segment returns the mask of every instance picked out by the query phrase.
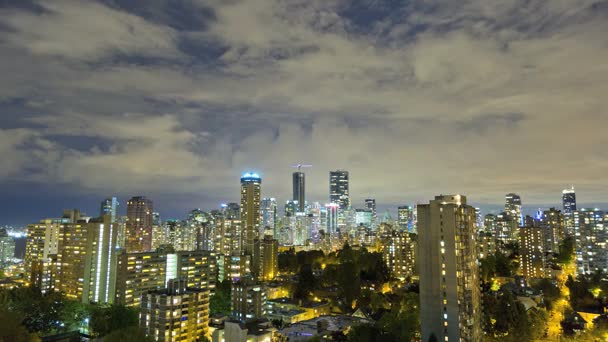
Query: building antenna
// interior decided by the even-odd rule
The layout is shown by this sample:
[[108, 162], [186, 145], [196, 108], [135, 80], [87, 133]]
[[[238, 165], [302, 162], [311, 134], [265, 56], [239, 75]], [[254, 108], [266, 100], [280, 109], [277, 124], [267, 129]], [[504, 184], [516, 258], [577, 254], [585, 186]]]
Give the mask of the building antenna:
[[302, 168], [309, 168], [313, 166], [308, 164], [303, 164], [299, 163], [301, 164], [296, 164], [291, 166], [291, 167], [299, 169], [297, 170], [300, 171], [301, 171]]

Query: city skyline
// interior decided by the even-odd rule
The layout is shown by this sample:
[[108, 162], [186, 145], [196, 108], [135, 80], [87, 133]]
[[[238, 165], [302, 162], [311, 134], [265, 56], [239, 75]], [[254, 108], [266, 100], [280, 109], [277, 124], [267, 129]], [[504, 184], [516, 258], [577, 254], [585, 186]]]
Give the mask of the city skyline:
[[608, 26], [606, 2], [591, 0], [568, 2], [510, 0], [493, 6], [482, 0], [471, 0], [461, 3], [440, 0], [401, 2], [386, 0], [279, 1], [275, 0], [229, 1], [142, 1], [8, 0], [0, 4], [0, 54], [4, 57], [0, 87], [0, 189], [0, 215], [6, 224], [23, 224], [67, 207], [85, 208], [91, 215], [106, 195], [125, 199], [142, 194], [157, 202], [167, 217], [178, 216], [185, 207], [215, 208], [218, 203], [238, 200], [233, 181], [246, 169], [260, 170], [265, 180], [264, 197], [291, 198], [292, 165], [301, 161], [315, 165], [306, 172], [306, 198], [325, 202], [328, 170], [347, 169], [351, 176], [350, 196], [356, 205], [366, 198], [377, 198], [379, 209], [424, 201], [439, 193], [464, 193], [474, 205], [502, 204], [505, 193], [521, 194], [524, 207], [557, 204], [560, 190], [575, 184], [581, 202], [604, 208], [608, 202], [608, 176], [606, 90], [608, 48], [604, 42]]

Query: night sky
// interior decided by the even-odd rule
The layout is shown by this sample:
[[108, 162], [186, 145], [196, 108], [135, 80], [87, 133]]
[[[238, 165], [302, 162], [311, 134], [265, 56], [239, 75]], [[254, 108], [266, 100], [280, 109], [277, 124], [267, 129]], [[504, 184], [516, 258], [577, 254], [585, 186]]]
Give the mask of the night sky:
[[96, 216], [100, 200], [114, 194], [124, 203], [129, 196], [145, 195], [154, 200], [163, 217], [183, 217], [190, 208], [214, 209], [222, 202], [239, 201], [239, 175], [252, 169], [263, 176], [263, 197], [276, 197], [282, 203], [291, 197], [291, 164], [313, 164], [307, 172], [307, 198], [311, 201], [328, 201], [328, 170], [342, 168], [350, 171], [353, 204], [360, 208], [365, 197], [375, 197], [381, 208], [425, 201], [440, 193], [463, 193], [475, 204], [497, 209], [507, 192], [518, 192], [527, 208], [560, 204], [561, 190], [575, 184], [579, 203], [599, 204], [608, 203], [608, 1], [584, 0], [107, 0], [0, 0], [0, 224], [22, 224], [60, 215], [61, 209], [76, 206]]

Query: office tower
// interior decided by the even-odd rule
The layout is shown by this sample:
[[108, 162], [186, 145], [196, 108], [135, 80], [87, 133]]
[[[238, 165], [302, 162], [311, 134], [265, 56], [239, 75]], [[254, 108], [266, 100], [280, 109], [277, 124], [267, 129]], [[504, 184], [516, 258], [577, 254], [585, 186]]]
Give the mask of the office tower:
[[541, 227], [533, 226], [524, 226], [519, 229], [520, 261], [520, 268], [523, 276], [527, 278], [541, 278], [545, 277], [545, 257], [543, 235], [543, 230]]
[[102, 201], [101, 204], [100, 217], [103, 217], [105, 215], [110, 215], [111, 217], [111, 222], [115, 222], [118, 218], [118, 211], [119, 203], [116, 197], [111, 197]]
[[371, 211], [372, 213], [372, 217], [371, 224], [370, 228], [374, 228], [375, 229], [378, 223], [377, 213], [376, 200], [374, 199], [365, 199], [365, 208]]
[[575, 191], [572, 185], [571, 189], [564, 189], [562, 192], [562, 196], [563, 210], [565, 221], [566, 234], [574, 237], [574, 228], [575, 230], [573, 214], [577, 209], [576, 202], [576, 196]]
[[599, 270], [603, 271], [604, 273], [608, 272], [608, 253], [606, 253], [607, 241], [606, 227], [604, 225], [604, 213], [600, 210], [596, 208], [582, 208], [573, 212], [574, 228], [574, 232], [577, 268], [579, 274], [589, 274]]
[[275, 198], [263, 198], [261, 202], [261, 222], [263, 227], [266, 227], [273, 231], [273, 235], [276, 239], [278, 218], [277, 215], [277, 202]]
[[153, 202], [145, 197], [138, 196], [130, 199], [127, 203], [126, 241], [126, 248], [128, 252], [144, 252], [152, 250]]
[[261, 285], [254, 282], [250, 279], [246, 278], [232, 284], [231, 293], [231, 304], [232, 318], [244, 323], [257, 319], [262, 318], [266, 315], [266, 289]]
[[356, 209], [355, 212], [355, 225], [358, 226], [364, 226], [368, 229], [372, 229], [373, 216], [373, 212], [369, 209]]
[[394, 277], [404, 280], [413, 274], [415, 261], [414, 258], [414, 247], [408, 231], [392, 231], [388, 237], [384, 239], [382, 251], [384, 262]]
[[6, 229], [0, 228], [0, 270], [6, 266], [11, 262], [14, 257], [15, 251], [15, 242], [13, 238], [7, 234]]
[[243, 252], [252, 255], [254, 246], [254, 240], [259, 229], [261, 196], [261, 178], [258, 174], [252, 173], [245, 173], [241, 178], [241, 196], [240, 215], [243, 226]]
[[209, 307], [210, 293], [209, 289], [205, 289], [188, 287], [186, 282], [182, 280], [172, 280], [168, 284], [166, 289], [156, 290], [143, 295], [140, 309], [139, 322], [146, 335], [157, 341], [200, 341], [208, 336]]
[[338, 204], [341, 210], [349, 208], [351, 206], [349, 194], [349, 172], [344, 170], [338, 170], [334, 171], [330, 171], [329, 176], [329, 180], [330, 202]]
[[399, 206], [398, 209], [398, 225], [400, 230], [405, 231], [411, 232], [412, 230], [412, 218], [413, 208], [410, 206]]
[[418, 205], [418, 230], [420, 277], [420, 315], [422, 330], [422, 341], [481, 341], [481, 303], [476, 255], [475, 209], [467, 204], [465, 195], [442, 195], [437, 197], [428, 204]]
[[476, 221], [477, 227], [476, 227], [478, 231], [484, 229], [484, 218], [481, 212], [481, 209], [479, 208], [475, 208], [476, 214]]
[[338, 232], [338, 212], [340, 207], [339, 204], [335, 203], [330, 203], [325, 205], [326, 210], [327, 224], [326, 234], [330, 235]]
[[278, 241], [267, 235], [264, 239], [260, 241], [260, 249], [261, 269], [259, 273], [259, 279], [263, 281], [269, 281], [273, 280], [278, 273]]
[[305, 174], [299, 171], [293, 173], [293, 201], [298, 202], [297, 212], [305, 212]]
[[188, 287], [208, 289], [212, 292], [215, 287], [215, 281], [217, 269], [216, 255], [208, 251], [175, 251], [172, 246], [166, 245], [153, 252], [131, 253], [123, 253], [118, 256], [116, 279], [115, 303], [130, 306], [139, 306], [142, 295], [148, 292], [165, 288], [170, 280], [175, 279], [185, 280]]
[[513, 218], [517, 223], [518, 228], [523, 225], [522, 208], [521, 199], [519, 195], [512, 193], [510, 193], [505, 196], [505, 212]]
[[504, 244], [516, 242], [518, 238], [518, 222], [516, 218], [505, 212], [502, 212], [496, 215], [496, 228], [495, 235], [496, 239], [500, 241]]
[[284, 209], [284, 216], [289, 217], [293, 217], [298, 212], [300, 204], [296, 201], [289, 200], [288, 202], [287, 200]]

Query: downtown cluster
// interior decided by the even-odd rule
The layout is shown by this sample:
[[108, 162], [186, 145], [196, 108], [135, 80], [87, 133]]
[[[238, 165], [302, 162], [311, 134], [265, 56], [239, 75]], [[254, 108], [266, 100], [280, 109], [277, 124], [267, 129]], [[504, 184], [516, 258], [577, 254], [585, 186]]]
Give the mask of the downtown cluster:
[[607, 294], [608, 254], [606, 250], [608, 215], [596, 208], [577, 208], [574, 188], [562, 191], [562, 208], [540, 209], [533, 217], [523, 215], [520, 195], [506, 194], [504, 212], [484, 215], [461, 195], [439, 195], [425, 204], [399, 206], [396, 220], [387, 213], [379, 217], [373, 197], [365, 200], [361, 208], [354, 208], [350, 199], [348, 170], [330, 171], [328, 204], [306, 201], [304, 171], [293, 172], [293, 196], [280, 212], [276, 198], [262, 198], [262, 178], [256, 173], [244, 173], [240, 180], [240, 202], [228, 203], [208, 212], [200, 209], [191, 210], [184, 219], [162, 219], [150, 199], [138, 195], [126, 201], [126, 215], [119, 215], [119, 202], [114, 196], [101, 202], [99, 217], [90, 217], [76, 209], [65, 210], [61, 217], [44, 219], [27, 227], [25, 260], [14, 262], [14, 243], [5, 231], [0, 231], [0, 341], [72, 340], [203, 341], [225, 342], [316, 341], [504, 341], [598, 340], [608, 337]]

